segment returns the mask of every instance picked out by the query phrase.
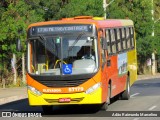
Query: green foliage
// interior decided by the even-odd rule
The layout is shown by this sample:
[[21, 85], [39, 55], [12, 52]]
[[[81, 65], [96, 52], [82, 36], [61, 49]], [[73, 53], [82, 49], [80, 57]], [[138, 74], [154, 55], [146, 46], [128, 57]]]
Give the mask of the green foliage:
[[155, 24], [154, 22], [154, 27], [155, 39], [153, 44], [155, 45], [156, 51], [159, 56], [160, 56], [160, 46], [159, 48], [160, 44], [160, 1], [158, 0], [154, 0], [154, 4], [155, 3], [153, 7], [154, 7], [155, 11], [154, 14]]
[[155, 37], [151, 36], [153, 31], [153, 23], [152, 16], [151, 12], [152, 6], [151, 0], [117, 0], [112, 3], [107, 10], [107, 14], [109, 18], [115, 18], [124, 19], [128, 18], [132, 20], [133, 20], [135, 27], [136, 36], [137, 42], [137, 47], [138, 55], [140, 59], [138, 60], [145, 62], [143, 61], [147, 60], [142, 58], [147, 58], [151, 56], [151, 54], [155, 48], [154, 43]]
[[[16, 53], [16, 40], [19, 39], [22, 41], [23, 46], [25, 46], [26, 34], [27, 26], [32, 23], [40, 21], [55, 20], [68, 17], [81, 16], [89, 15], [90, 16], [104, 16], [103, 4], [103, 0], [46, 0], [48, 1], [42, 0], [2, 0], [0, 3], [0, 54], [0, 61], [2, 60], [2, 55], [6, 65], [7, 64], [10, 63], [10, 58], [11, 60], [12, 53]], [[106, 12], [107, 14], [107, 18], [116, 19], [124, 19], [128, 18], [134, 21], [137, 41], [137, 47], [138, 55], [141, 61], [143, 61], [150, 56], [153, 51], [156, 51], [160, 56], [160, 30], [159, 32], [160, 24], [160, 20], [154, 23], [151, 12], [152, 6], [152, 0], [114, 0], [107, 8]], [[154, 0], [154, 4], [153, 7], [155, 11], [154, 14], [154, 21], [158, 20], [160, 17], [160, 4], [159, 0]], [[151, 36], [154, 29], [155, 36]], [[107, 0], [108, 3], [113, 0]], [[3, 64], [0, 62], [0, 66]]]
[[[21, 40], [24, 45], [26, 38], [26, 34], [27, 26], [32, 23], [35, 22], [44, 20], [42, 15], [41, 14], [37, 14], [35, 10], [31, 8], [33, 7], [32, 6], [25, 3], [24, 0], [16, 0], [12, 1], [8, 0], [2, 0], [4, 1], [0, 1], [0, 29], [0, 54], [1, 52], [0, 59], [0, 64], [7, 67], [9, 64], [10, 66], [10, 61], [12, 57], [12, 54], [17, 52], [16, 49], [16, 40], [19, 39]], [[3, 56], [3, 60], [2, 62], [2, 58]]]
[[160, 1], [158, 0], [154, 0], [154, 6], [153, 6], [155, 10], [154, 12], [154, 16], [155, 20], [159, 19], [160, 17]]
[[70, 0], [70, 2], [61, 8], [61, 9], [58, 14], [58, 17], [61, 18], [71, 17], [78, 16], [103, 16], [103, 13], [102, 0], [86, 0], [88, 1], [84, 0]]
[[43, 14], [43, 18], [46, 20], [55, 20], [68, 17], [80, 16], [84, 15], [97, 16], [103, 16], [103, 11], [102, 2], [104, 1], [100, 0], [87, 0], [89, 1], [83, 0], [61, 0], [63, 1], [57, 0], [48, 0], [47, 2], [43, 0], [30, 0], [30, 3], [35, 10], [40, 14], [40, 13]]

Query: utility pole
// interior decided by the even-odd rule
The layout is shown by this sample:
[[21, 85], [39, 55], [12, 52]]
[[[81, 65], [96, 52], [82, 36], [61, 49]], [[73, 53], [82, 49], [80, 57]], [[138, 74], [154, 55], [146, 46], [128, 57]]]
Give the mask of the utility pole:
[[22, 81], [25, 85], [26, 81], [25, 70], [25, 56], [23, 52], [22, 55]]
[[154, 24], [160, 20], [160, 17], [158, 20], [154, 21]]
[[103, 5], [104, 13], [104, 17], [106, 20], [106, 13], [107, 1], [105, 0], [103, 0]]
[[111, 4], [115, 1], [114, 0], [110, 1], [107, 5], [107, 1], [109, 0], [103, 0], [103, 5], [104, 13], [104, 17], [106, 20], [106, 8]]
[[[152, 56], [152, 75], [155, 75], [155, 69], [156, 65], [155, 62], [155, 51], [153, 51]], [[153, 23], [153, 29], [152, 27], [153, 31], [152, 29], [152, 35], [154, 38], [154, 1], [152, 0], [152, 11], [151, 9]]]
[[12, 58], [13, 62], [12, 60], [13, 64], [12, 62], [13, 66], [12, 65], [13, 68], [14, 75], [13, 84], [16, 85], [17, 83], [17, 68], [16, 63], [17, 65], [16, 56], [14, 52], [13, 55], [13, 60]]

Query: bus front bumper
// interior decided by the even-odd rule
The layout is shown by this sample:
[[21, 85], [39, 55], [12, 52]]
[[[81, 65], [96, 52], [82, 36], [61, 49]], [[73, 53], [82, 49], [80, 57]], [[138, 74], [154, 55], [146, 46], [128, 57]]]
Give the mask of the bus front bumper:
[[29, 103], [30, 106], [34, 106], [49, 105], [59, 105], [76, 104], [101, 104], [102, 102], [102, 90], [99, 86], [99, 88], [93, 92], [89, 94], [88, 94], [84, 92], [79, 93], [65, 94], [45, 94], [39, 95], [39, 96], [34, 94], [31, 90], [28, 89], [28, 93]]

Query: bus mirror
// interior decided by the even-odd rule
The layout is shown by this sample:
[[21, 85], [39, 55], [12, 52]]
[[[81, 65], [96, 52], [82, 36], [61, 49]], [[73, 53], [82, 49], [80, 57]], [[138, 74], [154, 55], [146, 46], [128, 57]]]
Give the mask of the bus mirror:
[[21, 40], [19, 39], [17, 39], [16, 46], [17, 51], [20, 52], [21, 50]]
[[92, 42], [94, 39], [94, 37], [87, 37], [87, 42]]

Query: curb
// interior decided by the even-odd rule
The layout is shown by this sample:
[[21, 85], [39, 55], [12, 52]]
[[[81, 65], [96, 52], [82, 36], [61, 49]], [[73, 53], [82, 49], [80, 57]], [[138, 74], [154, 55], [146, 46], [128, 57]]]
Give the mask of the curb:
[[[0, 105], [6, 104], [12, 102], [19, 100], [20, 100], [28, 98], [28, 95], [26, 94], [22, 95], [19, 95], [13, 96], [2, 98], [0, 98]], [[140, 76], [137, 78], [137, 82], [139, 80], [146, 80], [151, 79], [155, 79], [159, 78], [160, 80], [160, 75], [156, 75], [158, 76], [144, 76], [146, 77], [142, 76]]]
[[139, 80], [146, 80], [151, 79], [155, 79], [159, 78], [160, 80], [160, 76], [150, 76], [146, 77], [140, 77], [136, 79]]
[[1, 105], [12, 102], [19, 100], [25, 99], [29, 96], [25, 95], [20, 95], [18, 96], [14, 96], [3, 98], [0, 99], [0, 105]]

